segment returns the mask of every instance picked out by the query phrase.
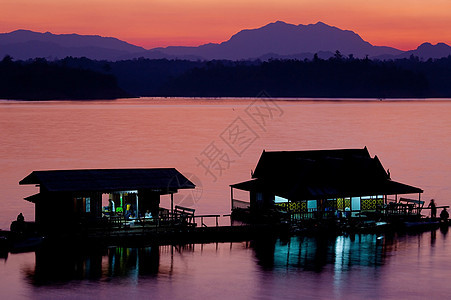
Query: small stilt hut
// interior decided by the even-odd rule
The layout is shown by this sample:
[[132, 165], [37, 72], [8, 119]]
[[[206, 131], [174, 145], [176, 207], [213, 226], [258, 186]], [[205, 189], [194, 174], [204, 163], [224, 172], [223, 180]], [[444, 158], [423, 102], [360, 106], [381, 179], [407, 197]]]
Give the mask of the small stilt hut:
[[146, 212], [151, 212], [153, 218], [158, 218], [159, 212], [160, 196], [170, 194], [173, 201], [173, 194], [182, 189], [194, 189], [195, 185], [174, 168], [150, 168], [146, 169], [100, 169], [66, 170], [34, 171], [19, 182], [20, 185], [33, 184], [39, 186], [39, 193], [24, 199], [35, 204], [35, 217], [36, 225], [42, 232], [61, 231], [68, 231], [98, 223], [106, 215], [123, 215], [127, 212], [135, 217], [144, 216]]

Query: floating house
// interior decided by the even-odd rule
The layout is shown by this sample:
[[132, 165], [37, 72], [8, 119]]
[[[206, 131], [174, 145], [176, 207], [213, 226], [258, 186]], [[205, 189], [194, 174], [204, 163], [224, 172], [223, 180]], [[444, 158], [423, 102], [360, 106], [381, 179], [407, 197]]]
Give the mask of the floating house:
[[68, 231], [78, 229], [81, 225], [87, 226], [97, 224], [107, 216], [119, 215], [123, 216], [128, 213], [137, 217], [144, 216], [146, 212], [150, 212], [153, 218], [158, 218], [160, 210], [160, 195], [171, 195], [171, 206], [173, 206], [173, 194], [182, 189], [194, 189], [195, 185], [174, 168], [151, 168], [149, 169], [102, 169], [34, 171], [18, 183], [22, 185], [33, 184], [39, 186], [39, 193], [24, 199], [35, 204], [35, 219], [36, 225], [42, 232], [59, 231]]
[[[231, 185], [232, 209], [239, 208], [248, 208], [252, 212], [262, 212], [274, 209], [285, 210], [297, 219], [319, 218], [370, 215], [378, 211], [392, 209], [392, 213], [401, 213], [418, 214], [425, 202], [421, 200], [422, 189], [394, 181], [390, 177], [390, 172], [385, 170], [377, 156], [371, 157], [366, 147], [362, 149], [321, 150], [307, 151], [263, 151], [254, 172], [251, 180]], [[249, 192], [249, 201], [241, 199], [235, 199], [234, 193], [236, 189]]]

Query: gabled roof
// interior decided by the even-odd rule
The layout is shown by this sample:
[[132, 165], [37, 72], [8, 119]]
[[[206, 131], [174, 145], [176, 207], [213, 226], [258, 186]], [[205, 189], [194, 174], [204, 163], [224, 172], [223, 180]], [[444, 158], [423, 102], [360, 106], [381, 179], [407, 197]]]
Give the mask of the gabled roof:
[[231, 186], [235, 188], [252, 191], [269, 191], [286, 198], [293, 199], [313, 199], [354, 196], [368, 196], [373, 195], [422, 193], [422, 189], [392, 181], [376, 155], [373, 159], [366, 148], [360, 149], [319, 150], [307, 151], [285, 151], [263, 152], [253, 175], [254, 180], [236, 184]]
[[152, 169], [101, 169], [67, 170], [34, 171], [18, 183], [22, 185], [29, 184], [40, 185], [41, 189], [53, 192], [99, 191], [115, 191], [128, 190], [151, 189], [166, 191], [175, 191], [179, 189], [188, 189], [195, 188], [195, 185], [174, 168], [154, 168]]
[[253, 178], [269, 178], [273, 176], [278, 177], [282, 176], [287, 177], [303, 177], [312, 178], [312, 176], [321, 177], [321, 180], [328, 179], [338, 179], [344, 176], [359, 177], [363, 175], [367, 176], [376, 177], [380, 179], [387, 179], [388, 175], [377, 157], [371, 158], [367, 148], [359, 149], [317, 150], [301, 151], [263, 151], [252, 177]]

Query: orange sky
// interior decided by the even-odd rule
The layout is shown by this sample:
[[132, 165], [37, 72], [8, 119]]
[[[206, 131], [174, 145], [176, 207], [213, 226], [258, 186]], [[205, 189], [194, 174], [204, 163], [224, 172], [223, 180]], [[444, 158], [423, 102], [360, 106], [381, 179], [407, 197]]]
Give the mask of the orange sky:
[[271, 0], [267, 1], [247, 0], [229, 0], [225, 1], [211, 0], [33, 0], [0, 0], [0, 32], [8, 32], [18, 29], [27, 29], [39, 32], [93, 34], [104, 36], [112, 36], [146, 48], [173, 45], [197, 45], [209, 42], [219, 42], [227, 40], [232, 35], [242, 29], [260, 27], [268, 23], [280, 20], [294, 24], [308, 24], [320, 21], [344, 29], [355, 31], [365, 40], [375, 45], [383, 45], [395, 47], [404, 50], [410, 50], [427, 41], [432, 43], [443, 42], [451, 45], [451, 0], [393, 0], [389, 1], [379, 0], [314, 0]]

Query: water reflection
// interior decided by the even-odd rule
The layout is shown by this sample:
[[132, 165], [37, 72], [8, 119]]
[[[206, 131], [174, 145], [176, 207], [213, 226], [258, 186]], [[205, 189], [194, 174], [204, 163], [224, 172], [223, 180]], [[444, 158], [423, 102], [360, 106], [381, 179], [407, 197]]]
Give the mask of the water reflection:
[[25, 270], [26, 275], [32, 284], [37, 285], [43, 285], [63, 283], [75, 280], [108, 280], [114, 277], [126, 277], [130, 278], [140, 276], [155, 275], [159, 273], [159, 259], [160, 255], [158, 246], [142, 248], [131, 248], [119, 247], [80, 249], [81, 248], [44, 248], [36, 251], [36, 260], [34, 270]]
[[[313, 272], [319, 274], [333, 274], [334, 280], [342, 280], [351, 274], [352, 269], [376, 270], [388, 263], [394, 252], [407, 250], [413, 244], [421, 245], [423, 241], [429, 243], [426, 239], [422, 238], [423, 234], [386, 235], [360, 234], [361, 235], [341, 236], [333, 238], [309, 237], [294, 237], [284, 240], [272, 238], [261, 239], [250, 242], [236, 243], [194, 244], [179, 246], [156, 246], [141, 248], [111, 247], [93, 247], [88, 248], [72, 247], [47, 247], [36, 252], [34, 268], [27, 267], [23, 270], [30, 283], [35, 286], [50, 285], [57, 285], [84, 280], [103, 282], [107, 282], [117, 278], [124, 278], [134, 281], [144, 278], [171, 277], [191, 272], [193, 268], [201, 267], [213, 263], [221, 264], [232, 257], [249, 261], [253, 257], [260, 274]], [[435, 230], [430, 232], [430, 243], [433, 248], [438, 235]], [[440, 229], [440, 241], [446, 238], [448, 227]]]
[[449, 229], [449, 226], [440, 226], [440, 232], [442, 233], [443, 237], [446, 237], [447, 234]]
[[[320, 272], [328, 265], [333, 265], [336, 271], [343, 271], [355, 266], [372, 266], [377, 267], [384, 263], [384, 255], [386, 248], [386, 242], [382, 236], [372, 235], [354, 235], [350, 236], [340, 236], [335, 238], [313, 237], [294, 237], [286, 241], [276, 240], [270, 240], [254, 241], [251, 245], [255, 250], [255, 254], [259, 264], [264, 270], [281, 269], [293, 269]], [[388, 240], [388, 243], [392, 242], [395, 240]]]

